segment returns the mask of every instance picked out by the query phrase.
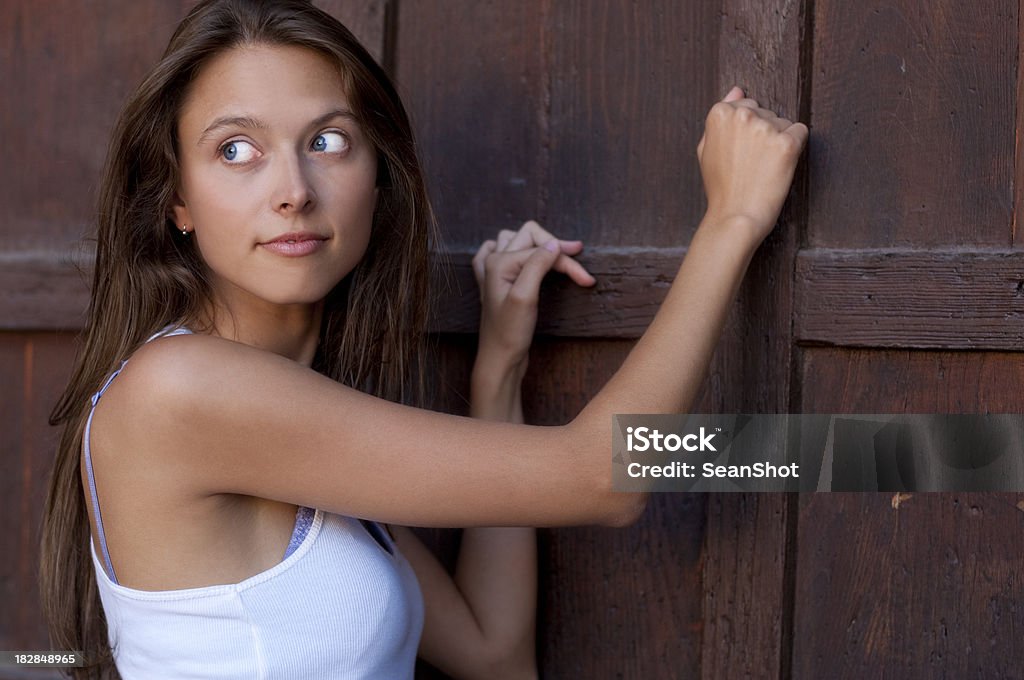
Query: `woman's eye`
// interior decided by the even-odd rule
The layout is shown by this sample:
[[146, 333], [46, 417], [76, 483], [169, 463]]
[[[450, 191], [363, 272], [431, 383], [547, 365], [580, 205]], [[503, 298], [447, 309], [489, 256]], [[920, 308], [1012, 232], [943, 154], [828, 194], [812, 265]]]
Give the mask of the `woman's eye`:
[[239, 164], [243, 164], [252, 160], [255, 156], [255, 149], [252, 144], [242, 140], [235, 140], [227, 143], [220, 148], [220, 154], [222, 158], [230, 163]]
[[317, 135], [314, 139], [312, 145], [313, 150], [318, 152], [333, 153], [342, 153], [348, 150], [349, 144], [348, 140], [343, 134], [336, 132], [327, 132]]

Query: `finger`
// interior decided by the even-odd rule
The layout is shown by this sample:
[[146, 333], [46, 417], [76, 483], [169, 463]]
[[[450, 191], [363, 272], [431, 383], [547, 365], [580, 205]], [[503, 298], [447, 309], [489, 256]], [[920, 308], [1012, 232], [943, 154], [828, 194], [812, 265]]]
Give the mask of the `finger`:
[[554, 236], [542, 227], [536, 222], [531, 220], [524, 223], [509, 244], [509, 249], [517, 250], [539, 246], [551, 240]]
[[500, 230], [497, 241], [497, 251], [505, 251], [508, 245], [516, 235], [516, 232], [509, 230]]
[[520, 229], [513, 240], [506, 246], [506, 252], [520, 250], [545, 244], [554, 240], [559, 244], [561, 255], [555, 262], [554, 269], [569, 276], [573, 281], [582, 286], [593, 286], [597, 280], [578, 262], [570, 257], [582, 251], [584, 244], [580, 241], [566, 241], [558, 239], [534, 221], [527, 221]]
[[[524, 223], [508, 246], [507, 250], [515, 250], [536, 247], [544, 244], [556, 237], [535, 221], [531, 220]], [[563, 246], [563, 253], [567, 245], [578, 243], [580, 244], [579, 248], [582, 249], [582, 242], [576, 241], [563, 240], [559, 239], [559, 243]]]
[[590, 287], [596, 283], [596, 279], [582, 264], [568, 254], [563, 246], [562, 253], [553, 266], [554, 270], [566, 275], [578, 285], [585, 287]]
[[787, 134], [793, 137], [798, 143], [801, 150], [805, 145], [809, 135], [809, 131], [806, 125], [798, 122], [793, 124], [784, 130], [784, 134]]
[[543, 246], [536, 248], [525, 261], [519, 274], [509, 291], [509, 298], [535, 304], [539, 297], [539, 289], [544, 276], [550, 271], [560, 255], [557, 245], [557, 241], [550, 241]]
[[733, 86], [723, 99], [722, 101], [727, 102], [733, 102], [743, 98], [744, 96], [744, 92], [741, 88], [737, 86]]
[[730, 102], [735, 106], [740, 107], [744, 107], [752, 109], [756, 112], [764, 111], [764, 109], [761, 109], [757, 101], [753, 99], [748, 98], [744, 98], [733, 102]]
[[[557, 238], [534, 221], [527, 221], [520, 229], [513, 240], [507, 245], [506, 250], [511, 251], [520, 250], [539, 246]], [[557, 239], [562, 253], [572, 255], [579, 253], [583, 248], [583, 241]]]
[[495, 240], [488, 240], [483, 243], [472, 259], [472, 266], [479, 289], [483, 290], [486, 272], [485, 260], [491, 253], [495, 252], [497, 245]]
[[[491, 273], [510, 283], [515, 280], [524, 264], [533, 253], [537, 246], [531, 248], [517, 249], [509, 248], [503, 252], [492, 249], [487, 253], [477, 253], [482, 262], [480, 269], [486, 278], [486, 273]], [[581, 286], [591, 286], [597, 281], [583, 266], [571, 256], [582, 251], [583, 245], [580, 241], [568, 242], [550, 238], [547, 243], [555, 244], [559, 254], [552, 269], [566, 274]]]

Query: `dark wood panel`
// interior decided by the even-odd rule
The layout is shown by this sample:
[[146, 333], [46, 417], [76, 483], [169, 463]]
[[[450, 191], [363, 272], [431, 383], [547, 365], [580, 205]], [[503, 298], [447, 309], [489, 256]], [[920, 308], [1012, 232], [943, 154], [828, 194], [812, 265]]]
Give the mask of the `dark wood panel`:
[[0, 300], [0, 330], [63, 329], [77, 329], [83, 326], [89, 300], [94, 252], [84, 251], [80, 258], [69, 252], [61, 253], [40, 251], [29, 253], [0, 251], [0, 288], [4, 293]]
[[627, 529], [578, 528], [544, 532], [543, 547], [541, 653], [543, 678], [660, 678], [695, 677], [700, 666], [701, 640], [701, 546], [704, 523], [704, 497], [664, 494], [654, 497], [641, 521]]
[[[447, 243], [474, 247], [503, 228], [516, 228], [527, 219], [545, 219], [540, 203], [544, 175], [545, 103], [544, 3], [537, 0], [510, 3], [493, 0], [469, 3], [421, 0], [399, 3], [395, 61], [399, 90], [413, 119], [434, 205]], [[563, 233], [562, 225], [548, 226]]]
[[1015, 494], [903, 494], [898, 502], [888, 494], [832, 494], [803, 495], [800, 528], [793, 677], [797, 679], [888, 677], [1017, 678], [1024, 647], [1019, 632], [1024, 624], [1024, 585], [1020, 557], [1023, 547], [1024, 516]]
[[815, 135], [810, 154], [813, 187], [810, 196], [809, 244], [824, 247], [869, 247], [953, 245], [1006, 246], [1010, 245], [1015, 142], [1014, 117], [1018, 39], [1018, 3], [995, 0], [967, 3], [951, 0], [923, 3], [910, 0], [870, 0], [866, 2], [815, 2], [812, 121]]
[[[700, 600], [700, 558], [704, 519], [704, 497], [664, 495], [654, 498], [643, 518], [634, 526], [620, 530], [592, 527], [541, 531], [540, 556], [541, 560], [539, 650], [544, 678], [669, 677], [693, 675], [699, 666], [701, 605]], [[615, 372], [633, 345], [631, 341], [557, 339], [540, 337], [535, 342], [524, 387], [524, 410], [528, 423], [555, 425], [570, 421]]]
[[[783, 494], [710, 494], [707, 499], [703, 576], [704, 624], [700, 676], [709, 680], [726, 677], [788, 677], [791, 630], [792, 574], [795, 500]], [[777, 226], [754, 257], [712, 363], [702, 412], [778, 413], [790, 410], [793, 283], [790, 275], [806, 218], [807, 174], [805, 161], [798, 169], [789, 201], [784, 207]], [[724, 0], [719, 15], [718, 90], [723, 93], [736, 83], [761, 105], [793, 120], [809, 121], [809, 96], [804, 69], [809, 58], [812, 3], [753, 0]]]
[[47, 650], [48, 639], [40, 613], [37, 583], [39, 531], [50, 469], [55, 455], [58, 432], [46, 423], [50, 412], [67, 381], [74, 352], [74, 343], [71, 334], [41, 333], [0, 333], [0, 378], [5, 386], [0, 433], [0, 580], [5, 604], [0, 620], [0, 640], [4, 649]]
[[0, 4], [0, 78], [7, 91], [19, 94], [0, 99], [0, 128], [3, 132], [6, 161], [0, 169], [0, 247], [21, 250], [60, 248], [80, 238], [92, 221], [93, 199], [114, 120], [126, 96], [158, 58], [174, 28], [194, 2], [88, 3], [66, 0], [39, 3], [22, 0]]
[[389, 58], [386, 51], [388, 37], [387, 24], [388, 0], [317, 0], [314, 4], [329, 13], [343, 23], [378, 62], [386, 65]]
[[701, 677], [709, 679], [726, 678], [788, 678], [791, 617], [791, 576], [795, 568], [790, 555], [789, 536], [795, 535], [796, 497], [784, 494], [720, 493], [707, 495], [707, 514], [703, 568], [703, 629]]
[[1020, 41], [1020, 32], [1018, 28], [1017, 47], [1017, 56], [1015, 74], [1016, 87], [1015, 91], [1014, 148], [1013, 157], [1014, 161], [1013, 203], [1012, 226], [1012, 242], [1015, 247], [1020, 247], [1024, 240], [1024, 225], [1020, 225], [1020, 216], [1024, 214], [1024, 164], [1021, 160], [1021, 155], [1024, 151], [1021, 142], [1020, 130], [1024, 129], [1024, 69], [1020, 68], [1024, 60], [1024, 41]]
[[804, 351], [801, 381], [803, 388], [802, 413], [1024, 413], [1024, 392], [1019, 388], [1024, 382], [1024, 363], [1019, 354], [990, 352], [887, 351], [849, 350], [830, 348], [809, 348]]
[[550, 123], [544, 151], [547, 169], [544, 216], [552, 227], [601, 246], [649, 246], [678, 247], [687, 242], [703, 213], [702, 186], [695, 151], [709, 107], [725, 93], [717, 91], [714, 68], [718, 49], [717, 3], [662, 0], [638, 4], [612, 0], [575, 0], [550, 3], [551, 17], [543, 48], [550, 65]]
[[797, 301], [794, 318], [796, 336], [802, 342], [852, 346], [1024, 350], [1024, 257], [1019, 252], [851, 251], [814, 250], [801, 252], [796, 267]]
[[[805, 494], [801, 499], [794, 638], [794, 678], [933, 677], [1015, 678], [1024, 649], [1018, 632], [1024, 625], [1024, 610], [1019, 605], [1024, 592], [1020, 555], [1024, 547], [1024, 507], [1018, 494], [832, 494]], [[1024, 403], [1019, 387], [1024, 377], [1024, 362], [1012, 353], [872, 351], [823, 348], [805, 350], [803, 368], [804, 412], [1020, 413]]]
[[27, 407], [25, 369], [26, 337], [21, 334], [0, 334], [0, 384], [3, 388], [0, 416], [0, 596], [6, 604], [0, 611], [0, 647], [11, 650], [20, 649], [14, 642], [20, 639], [19, 616], [23, 601], [22, 595], [25, 585], [20, 579], [21, 565], [19, 549], [20, 523], [29, 519], [20, 515], [22, 500], [22, 448], [27, 434], [25, 430], [25, 416]]

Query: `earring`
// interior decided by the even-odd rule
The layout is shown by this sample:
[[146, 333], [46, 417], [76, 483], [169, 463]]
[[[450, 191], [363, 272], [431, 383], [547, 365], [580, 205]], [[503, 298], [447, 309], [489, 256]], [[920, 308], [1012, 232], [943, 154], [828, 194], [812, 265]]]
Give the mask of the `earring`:
[[183, 237], [188, 235], [187, 225], [182, 225], [182, 228], [181, 233]]

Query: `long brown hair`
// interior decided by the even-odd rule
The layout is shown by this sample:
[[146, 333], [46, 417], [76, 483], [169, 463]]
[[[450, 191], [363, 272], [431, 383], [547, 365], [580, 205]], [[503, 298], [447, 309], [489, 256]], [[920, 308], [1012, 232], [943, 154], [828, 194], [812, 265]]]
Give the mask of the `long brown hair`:
[[257, 44], [302, 46], [316, 51], [339, 64], [351, 108], [378, 153], [378, 200], [367, 251], [361, 262], [327, 297], [314, 369], [346, 384], [387, 399], [416, 403], [423, 398], [423, 343], [428, 313], [429, 251], [437, 236], [408, 117], [387, 75], [343, 25], [305, 0], [204, 0], [194, 8], [176, 29], [164, 54], [125, 105], [113, 132], [98, 198], [96, 252], [91, 301], [72, 378], [50, 417], [51, 425], [63, 425], [43, 519], [40, 578], [43, 607], [54, 649], [83, 650], [88, 666], [74, 671], [74, 677], [117, 677], [89, 550], [90, 527], [81, 482], [80, 451], [92, 394], [99, 390], [102, 381], [151, 335], [170, 323], [195, 324], [210, 293], [201, 258], [193, 240], [182, 237], [169, 215], [178, 179], [176, 124], [189, 84], [211, 57], [234, 47]]

